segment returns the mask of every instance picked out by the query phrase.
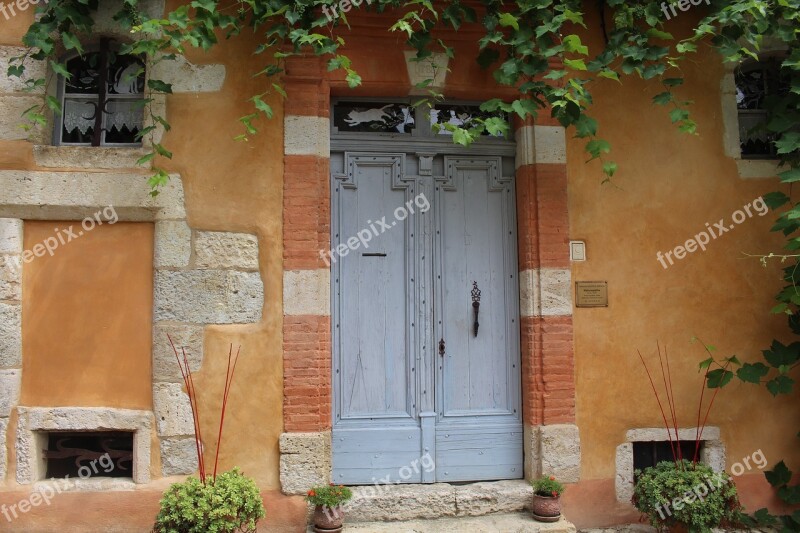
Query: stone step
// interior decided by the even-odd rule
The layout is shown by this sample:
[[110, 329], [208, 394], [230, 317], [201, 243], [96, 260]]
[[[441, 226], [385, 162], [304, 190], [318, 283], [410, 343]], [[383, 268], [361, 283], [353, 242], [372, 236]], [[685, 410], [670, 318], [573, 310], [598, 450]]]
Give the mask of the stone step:
[[[529, 513], [502, 513], [476, 517], [444, 518], [424, 520], [416, 520], [392, 522], [374, 522], [346, 523], [341, 533], [358, 532], [381, 533], [537, 533], [575, 533], [576, 529], [574, 525], [564, 519], [553, 523], [544, 523], [535, 521]], [[313, 527], [308, 527], [308, 533], [313, 533]]]
[[411, 520], [477, 516], [499, 513], [513, 513], [528, 508], [532, 502], [533, 490], [528, 482], [521, 480], [507, 480], [503, 481], [483, 482], [456, 485], [446, 483], [424, 484], [388, 484], [352, 487], [354, 497], [345, 506], [345, 515], [347, 523], [367, 522], [407, 521]]

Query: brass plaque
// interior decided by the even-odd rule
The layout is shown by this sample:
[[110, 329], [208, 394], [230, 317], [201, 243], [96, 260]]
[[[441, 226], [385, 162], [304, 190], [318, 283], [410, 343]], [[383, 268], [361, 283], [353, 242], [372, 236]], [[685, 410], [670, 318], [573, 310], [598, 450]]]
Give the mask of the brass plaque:
[[607, 281], [580, 281], [576, 283], [576, 307], [608, 307]]

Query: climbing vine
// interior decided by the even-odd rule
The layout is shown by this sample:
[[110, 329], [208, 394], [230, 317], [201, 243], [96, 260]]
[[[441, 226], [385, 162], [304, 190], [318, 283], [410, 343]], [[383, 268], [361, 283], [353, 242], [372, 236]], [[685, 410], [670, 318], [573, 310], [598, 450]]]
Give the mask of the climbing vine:
[[[689, 36], [679, 40], [665, 30], [661, 0], [479, 0], [468, 2], [457, 0], [371, 0], [357, 8], [392, 15], [387, 31], [403, 35], [419, 61], [432, 61], [435, 52], [453, 57], [456, 51], [445, 40], [434, 37], [436, 28], [446, 27], [457, 31], [465, 25], [482, 28], [476, 61], [502, 85], [517, 89], [514, 100], [491, 99], [482, 104], [482, 111], [501, 111], [524, 119], [548, 113], [584, 142], [588, 160], [600, 159], [604, 181], [612, 178], [618, 166], [609, 157], [611, 145], [599, 135], [599, 125], [591, 115], [593, 85], [602, 78], [618, 82], [631, 76], [660, 83], [664, 90], [652, 98], [681, 132], [694, 136], [699, 126], [690, 116], [692, 102], [681, 98], [681, 63], [703, 46], [717, 50], [724, 61], [737, 62], [757, 57], [765, 42], [786, 50], [780, 69], [790, 82], [788, 91], [768, 99], [766, 130], [773, 135], [775, 151], [783, 166], [779, 175], [782, 184], [790, 185], [800, 180], [800, 0], [713, 0], [696, 8], [704, 13]], [[286, 58], [298, 54], [315, 54], [326, 59], [329, 71], [342, 71], [350, 88], [358, 86], [362, 81], [345, 52], [346, 43], [339, 30], [348, 24], [346, 13], [330, 19], [326, 14], [338, 0], [194, 0], [156, 19], [146, 15], [139, 0], [122, 0], [115, 21], [132, 33], [120, 52], [148, 57], [148, 68], [161, 61], [170, 61], [190, 48], [209, 49], [249, 28], [260, 38], [252, 53], [263, 58], [261, 70], [252, 75], [266, 78], [268, 91], [249, 96], [253, 112], [239, 119], [244, 130], [238, 138], [245, 142], [272, 113], [269, 93], [284, 95], [280, 80]], [[39, 16], [22, 39], [28, 51], [11, 61], [8, 74], [22, 79], [33, 92], [47, 86], [47, 80], [26, 76], [31, 61], [46, 61], [51, 74], [70, 76], [61, 58], [64, 52], [84, 53], [84, 37], [93, 32], [99, 0], [66, 0], [38, 5]], [[781, 210], [773, 229], [786, 235], [786, 286], [777, 296], [778, 304], [772, 312], [787, 314], [792, 332], [800, 333], [797, 318], [800, 295], [796, 278], [800, 245], [800, 206], [781, 191], [764, 196], [772, 210]], [[161, 162], [173, 156], [154, 134], [171, 126], [152, 103], [155, 95], [172, 93], [169, 83], [150, 77], [144, 102], [151, 123], [140, 132], [150, 150], [138, 162], [154, 170], [148, 182], [154, 195], [170, 179]], [[484, 132], [510, 134], [510, 125], [497, 117], [476, 120], [467, 128], [449, 126], [455, 142], [468, 145]], [[786, 346], [772, 382], [780, 393], [790, 392], [794, 381], [789, 374], [797, 366], [800, 342]], [[600, 14], [604, 48], [590, 51], [580, 36], [586, 28], [585, 15], [590, 10]], [[47, 113], [61, 114], [61, 103], [47, 95], [42, 104], [24, 112], [29, 127], [47, 125]], [[416, 105], [441, 98], [428, 79], [419, 85], [430, 93]]]

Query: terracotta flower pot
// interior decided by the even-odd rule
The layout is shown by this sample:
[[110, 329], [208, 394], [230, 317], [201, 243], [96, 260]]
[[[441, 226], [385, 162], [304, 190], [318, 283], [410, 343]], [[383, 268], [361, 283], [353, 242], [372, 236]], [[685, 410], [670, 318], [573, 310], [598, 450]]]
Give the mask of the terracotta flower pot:
[[560, 496], [555, 496], [543, 495], [535, 493], [533, 497], [532, 514], [536, 520], [544, 522], [555, 522], [559, 520], [561, 515], [560, 510]]
[[341, 506], [335, 507], [327, 507], [320, 505], [316, 505], [313, 517], [313, 522], [315, 526], [315, 531], [321, 532], [334, 531], [339, 531], [342, 527], [344, 517], [344, 513]]

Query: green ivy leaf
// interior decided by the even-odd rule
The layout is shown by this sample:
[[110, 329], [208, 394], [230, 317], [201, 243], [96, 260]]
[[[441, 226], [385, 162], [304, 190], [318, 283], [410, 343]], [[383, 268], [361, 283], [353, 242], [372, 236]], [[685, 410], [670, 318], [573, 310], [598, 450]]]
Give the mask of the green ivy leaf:
[[577, 35], [571, 34], [563, 38], [562, 43], [566, 52], [577, 53], [583, 55], [588, 55], [588, 47], [582, 44], [580, 37]]
[[769, 368], [761, 362], [758, 362], [753, 364], [749, 363], [745, 363], [742, 367], [737, 370], [736, 374], [738, 378], [744, 382], [754, 383], [756, 384], [760, 383], [761, 379], [768, 374]]
[[614, 175], [617, 169], [617, 165], [616, 163], [612, 161], [608, 161], [603, 164], [603, 173], [610, 178]]
[[148, 87], [153, 90], [161, 93], [172, 94], [172, 85], [156, 79], [149, 79], [148, 82]]
[[720, 369], [715, 369], [717, 370], [710, 371], [707, 376], [707, 386], [710, 388], [719, 388], [723, 387], [729, 383], [734, 376], [733, 372], [728, 370]]
[[766, 383], [767, 390], [774, 396], [777, 396], [781, 394], [790, 394], [792, 391], [794, 380], [786, 375], [779, 375]]
[[654, 95], [652, 99], [655, 104], [661, 105], [665, 105], [673, 101], [674, 98], [671, 92], [667, 91]]
[[498, 16], [498, 21], [501, 26], [512, 27], [515, 31], [519, 31], [519, 27], [518, 20], [515, 16], [509, 13], [505, 12]]
[[587, 69], [585, 62], [581, 59], [563, 59], [564, 65], [568, 67], [574, 69], [572, 70], [586, 71]]
[[777, 488], [785, 485], [791, 481], [792, 473], [783, 461], [779, 461], [772, 470], [766, 471], [764, 473], [766, 478], [770, 485]]
[[765, 359], [772, 367], [777, 368], [783, 365], [792, 365], [800, 361], [800, 342], [796, 342], [786, 346], [776, 340], [774, 340], [769, 350], [765, 350], [762, 352]]
[[588, 153], [592, 156], [590, 160], [597, 158], [603, 153], [610, 153], [610, 145], [607, 141], [600, 139], [593, 139], [586, 144], [585, 149]]
[[688, 119], [689, 115], [689, 112], [683, 109], [676, 108], [670, 111], [669, 114], [672, 123], [674, 123]]

